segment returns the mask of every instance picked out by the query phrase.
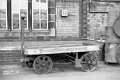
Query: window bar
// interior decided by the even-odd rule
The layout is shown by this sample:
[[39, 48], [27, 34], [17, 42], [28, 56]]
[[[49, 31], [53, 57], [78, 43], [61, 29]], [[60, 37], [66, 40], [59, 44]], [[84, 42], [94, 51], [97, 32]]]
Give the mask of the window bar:
[[7, 18], [7, 24], [6, 22], [8, 30], [9, 31], [11, 31], [11, 26], [12, 28], [11, 23], [11, 0], [7, 0], [7, 14], [6, 18], [7, 16], [6, 20]]
[[[33, 8], [33, 0], [32, 1], [32, 28], [30, 29], [34, 29], [33, 26], [33, 15], [34, 17], [33, 11], [34, 13]], [[30, 5], [29, 6], [30, 8]], [[29, 8], [29, 10], [30, 10], [30, 9]]]
[[47, 3], [47, 30], [48, 28], [48, 0], [46, 1]]
[[[6, 28], [5, 29], [7, 29], [8, 26], [7, 26], [7, 6], [6, 6], [6, 17], [5, 17], [5, 20], [6, 20]], [[7, 1], [6, 1], [7, 2]], [[6, 4], [7, 4], [7, 3]]]
[[20, 0], [18, 0], [19, 2], [19, 28], [21, 31], [21, 16], [20, 5]]
[[32, 0], [28, 0], [28, 27], [30, 28], [28, 28], [31, 32], [32, 28], [32, 23], [33, 25], [32, 21], [33, 23], [32, 18], [33, 20], [32, 15]]
[[42, 18], [41, 20], [42, 17], [41, 14], [42, 13], [41, 6], [41, 0], [39, 0], [39, 25], [41, 30], [41, 24], [42, 26], [41, 22]]

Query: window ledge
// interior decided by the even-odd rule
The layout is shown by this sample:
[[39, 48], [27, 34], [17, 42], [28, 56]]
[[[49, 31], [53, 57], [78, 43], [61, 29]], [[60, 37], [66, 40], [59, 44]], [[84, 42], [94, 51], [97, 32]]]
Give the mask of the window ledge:
[[44, 29], [46, 30], [32, 30], [32, 32], [49, 32], [49, 29]]
[[10, 32], [7, 30], [0, 30], [0, 32]]
[[[50, 30], [48, 29], [44, 29], [46, 30], [34, 30], [30, 31], [28, 30], [24, 30], [24, 32], [50, 32]], [[12, 31], [4, 30], [0, 30], [0, 32], [21, 32], [21, 30], [10, 30]]]

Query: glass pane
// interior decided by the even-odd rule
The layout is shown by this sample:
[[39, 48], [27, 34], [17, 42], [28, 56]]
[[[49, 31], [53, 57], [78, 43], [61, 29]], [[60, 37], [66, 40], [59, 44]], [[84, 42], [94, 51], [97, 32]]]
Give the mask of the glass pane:
[[13, 19], [13, 29], [19, 29], [19, 19]]
[[23, 9], [21, 9], [21, 26], [25, 25], [24, 26], [24, 28], [27, 29], [27, 10]]
[[8, 13], [6, 13], [7, 7], [7, 0], [0, 0], [0, 29], [6, 29], [7, 25], [6, 21], [7, 19], [5, 18], [7, 18], [6, 14]]
[[0, 29], [6, 29], [6, 20], [0, 20]]
[[41, 29], [47, 29], [47, 20], [41, 20]]
[[7, 0], [0, 0], [0, 9], [7, 9]]
[[28, 9], [28, 0], [20, 0], [20, 9]]
[[12, 21], [12, 25], [13, 29], [19, 29], [19, 10], [13, 10], [12, 15], [12, 19], [13, 17]]
[[35, 9], [39, 9], [39, 6], [38, 8], [39, 4], [39, 0], [32, 0], [32, 8]]
[[19, 14], [18, 13], [14, 13], [13, 16], [13, 18], [19, 18]]
[[20, 23], [22, 28], [23, 26], [25, 30], [26, 28], [27, 30], [27, 19], [28, 15], [27, 17], [28, 4], [28, 0], [20, 0], [20, 13], [21, 23]]
[[33, 18], [35, 19], [39, 19], [39, 9], [34, 9], [33, 12]]
[[41, 10], [41, 19], [43, 20], [47, 20], [47, 10]]
[[39, 0], [36, 0], [36, 2], [39, 2]]
[[0, 18], [6, 18], [6, 10], [4, 9], [0, 9]]
[[19, 25], [19, 17], [20, 15], [19, 10], [20, 6], [19, 8], [19, 1], [21, 0], [12, 0], [12, 11], [11, 9], [12, 13], [12, 26], [14, 30], [16, 30], [20, 28]]
[[12, 17], [14, 15], [18, 15], [19, 17], [19, 9], [15, 9], [13, 10], [12, 11]]
[[41, 3], [46, 3], [46, 0], [41, 0]]
[[40, 29], [39, 20], [34, 20], [33, 23], [33, 29]]
[[12, 0], [12, 10], [19, 9], [19, 5], [20, 1], [18, 0]]
[[49, 21], [55, 22], [55, 15], [49, 15], [49, 19], [48, 17]]
[[[32, 8], [33, 12], [33, 19], [32, 17], [33, 21], [33, 29], [47, 29], [47, 13], [48, 9], [47, 0], [32, 0], [32, 6], [33, 10]], [[40, 1], [40, 2], [39, 3], [39, 1]]]

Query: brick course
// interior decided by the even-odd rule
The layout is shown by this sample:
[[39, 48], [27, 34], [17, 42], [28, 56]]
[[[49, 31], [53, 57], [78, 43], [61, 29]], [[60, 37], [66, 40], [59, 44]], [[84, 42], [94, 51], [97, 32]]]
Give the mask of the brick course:
[[[75, 37], [79, 37], [79, 27], [81, 27], [79, 24], [79, 3], [77, 2], [65, 2], [63, 3], [57, 2], [56, 5], [56, 11], [57, 9], [56, 14], [56, 27], [57, 37], [62, 36], [67, 37], [68, 36]], [[68, 11], [68, 17], [61, 17], [60, 14], [60, 10], [64, 8], [63, 7], [62, 4], [63, 4], [67, 7], [65, 7]]]
[[20, 65], [21, 64], [20, 59], [21, 56], [20, 53], [21, 55], [20, 50], [19, 51], [15, 50], [9, 51], [11, 50], [5, 51], [1, 50], [0, 53], [0, 65]]

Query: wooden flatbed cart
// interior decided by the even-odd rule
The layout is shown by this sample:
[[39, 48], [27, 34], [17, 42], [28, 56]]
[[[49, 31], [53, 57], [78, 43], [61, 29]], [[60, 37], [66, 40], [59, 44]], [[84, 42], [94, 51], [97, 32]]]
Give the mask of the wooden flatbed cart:
[[85, 43], [88, 41], [45, 41], [36, 43], [34, 43], [27, 45], [26, 46], [24, 50], [24, 55], [28, 56], [27, 57], [26, 59], [25, 57], [25, 60], [27, 64], [27, 66], [33, 65], [32, 66], [34, 69], [36, 73], [41, 74], [47, 73], [52, 69], [53, 63], [52, 59], [50, 55], [60, 55], [58, 54], [64, 55], [68, 57], [69, 57], [70, 61], [71, 61], [75, 63], [75, 67], [82, 67], [80, 68], [84, 71], [91, 71], [95, 70], [97, 66], [97, 62], [96, 53], [97, 53], [99, 49], [99, 45], [97, 44], [92, 44], [91, 42]]
[[[32, 41], [31, 43], [27, 44], [29, 42], [25, 42], [24, 37], [24, 24], [26, 23], [22, 22], [20, 23], [22, 23], [21, 32], [21, 53], [27, 57], [22, 60], [22, 61], [27, 63], [27, 66], [32, 65], [32, 66], [34, 69], [36, 73], [41, 74], [47, 73], [51, 70], [53, 65], [53, 61], [51, 57], [54, 54], [59, 55], [57, 54], [62, 54], [70, 58], [72, 58], [72, 62], [76, 63], [75, 64], [75, 67], [82, 67], [80, 68], [84, 71], [92, 71], [96, 69], [97, 63], [97, 59], [95, 55], [95, 54], [99, 49], [99, 45], [94, 41], [83, 40], [79, 41], [40, 41], [36, 42]], [[71, 56], [74, 55], [76, 56]]]

